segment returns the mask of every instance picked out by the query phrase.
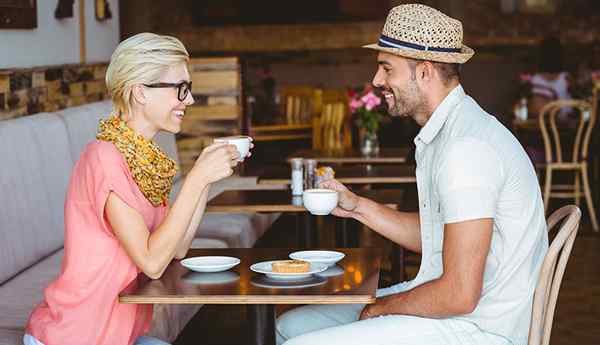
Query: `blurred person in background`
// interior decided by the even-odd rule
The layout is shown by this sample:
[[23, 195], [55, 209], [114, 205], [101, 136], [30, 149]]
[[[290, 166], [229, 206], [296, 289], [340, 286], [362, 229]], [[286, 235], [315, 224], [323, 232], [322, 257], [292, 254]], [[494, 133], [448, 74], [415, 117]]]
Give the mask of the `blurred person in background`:
[[[572, 83], [570, 74], [566, 72], [563, 63], [563, 48], [560, 40], [556, 37], [546, 37], [540, 44], [538, 54], [538, 70], [531, 78], [531, 96], [528, 103], [528, 112], [534, 116], [539, 114], [544, 105], [555, 100], [567, 100], [572, 98], [569, 89]], [[569, 113], [568, 109], [561, 112], [563, 118]]]

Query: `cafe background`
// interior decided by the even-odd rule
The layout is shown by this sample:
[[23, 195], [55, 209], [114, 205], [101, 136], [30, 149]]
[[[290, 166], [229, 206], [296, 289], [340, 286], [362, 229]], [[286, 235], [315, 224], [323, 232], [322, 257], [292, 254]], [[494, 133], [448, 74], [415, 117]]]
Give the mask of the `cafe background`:
[[[266, 0], [256, 7], [244, 1], [175, 1], [155, 0], [150, 7], [144, 0], [111, 1], [50, 1], [15, 0], [0, 2], [3, 18], [14, 12], [31, 13], [32, 3], [36, 11], [35, 28], [14, 28], [0, 23], [0, 45], [10, 48], [9, 53], [0, 55], [0, 120], [43, 111], [52, 111], [106, 98], [103, 74], [113, 49], [120, 40], [139, 32], [148, 31], [174, 35], [180, 38], [194, 57], [221, 56], [239, 56], [241, 79], [239, 87], [244, 96], [239, 102], [242, 117], [251, 111], [246, 100], [264, 96], [277, 105], [279, 87], [290, 85], [307, 85], [323, 88], [353, 88], [369, 82], [375, 70], [374, 53], [357, 47], [377, 39], [388, 8], [408, 1], [376, 0], [365, 6], [361, 0], [344, 0], [289, 2]], [[535, 71], [539, 57], [537, 45], [546, 36], [557, 36], [563, 41], [565, 70], [576, 71], [583, 65], [599, 65], [599, 54], [592, 54], [600, 29], [599, 21], [600, 3], [592, 0], [484, 0], [470, 1], [448, 0], [430, 0], [421, 2], [436, 7], [463, 21], [466, 44], [476, 48], [477, 54], [462, 70], [463, 86], [483, 107], [508, 125], [513, 117], [512, 105], [517, 97], [518, 76], [525, 71]], [[411, 123], [396, 119], [381, 129], [381, 141], [383, 145], [398, 146], [409, 143], [416, 130]], [[251, 123], [270, 123], [278, 109], [272, 108], [253, 113]], [[11, 7], [20, 6], [19, 11], [7, 11]], [[401, 140], [391, 133], [403, 133]]]
[[[118, 42], [134, 34], [145, 31], [173, 35], [181, 39], [194, 59], [191, 70], [199, 78], [195, 85], [202, 84], [202, 73], [225, 71], [225, 96], [212, 94], [208, 85], [196, 90], [197, 108], [189, 112], [188, 123], [199, 122], [177, 137], [183, 161], [190, 163], [213, 136], [231, 133], [248, 133], [253, 127], [282, 121], [278, 114], [282, 101], [278, 91], [287, 86], [307, 86], [326, 89], [345, 89], [361, 87], [370, 81], [376, 69], [375, 53], [358, 47], [377, 40], [388, 9], [396, 5], [414, 1], [372, 0], [307, 0], [303, 1], [189, 0], [0, 0], [0, 121], [43, 112], [50, 112], [107, 99], [104, 76], [109, 58]], [[581, 71], [600, 70], [600, 0], [425, 0], [420, 2], [437, 8], [464, 22], [465, 43], [476, 50], [476, 56], [462, 68], [462, 85], [482, 106], [510, 128], [514, 117], [513, 106], [519, 97], [520, 74], [535, 72], [540, 58], [538, 44], [544, 37], [559, 37], [563, 45], [564, 68], [575, 75]], [[566, 338], [598, 327], [598, 273], [585, 270], [587, 278], [567, 286], [578, 289], [568, 304], [559, 307], [557, 319], [571, 326], [561, 329]], [[378, 137], [382, 147], [408, 146], [418, 129], [410, 119], [393, 119], [382, 124]], [[297, 149], [312, 146], [309, 138], [304, 140], [285, 140], [258, 145], [251, 164], [259, 165], [273, 158], [281, 158]], [[588, 260], [598, 260], [598, 236], [590, 232], [583, 234], [596, 243], [596, 256], [591, 256], [587, 248], [584, 264], [598, 266]], [[591, 186], [595, 200], [599, 200], [597, 170]], [[596, 140], [589, 149], [594, 157], [599, 148]], [[596, 296], [596, 303], [575, 296]], [[355, 146], [358, 131], [353, 127]], [[201, 60], [214, 57], [221, 60]]]

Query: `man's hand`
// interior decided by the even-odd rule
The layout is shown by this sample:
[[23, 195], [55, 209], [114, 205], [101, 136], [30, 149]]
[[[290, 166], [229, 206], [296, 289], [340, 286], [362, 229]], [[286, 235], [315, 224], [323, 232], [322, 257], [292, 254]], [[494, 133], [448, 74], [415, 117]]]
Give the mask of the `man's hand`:
[[352, 193], [349, 189], [335, 179], [320, 182], [319, 187], [322, 188], [329, 189], [337, 191], [339, 196], [338, 205], [332, 212], [332, 214], [339, 217], [348, 218], [353, 216], [354, 212], [358, 206], [359, 198], [356, 194]]
[[374, 304], [369, 304], [364, 307], [360, 315], [359, 320], [363, 320], [375, 317], [380, 315], [376, 312], [377, 306], [377, 302]]

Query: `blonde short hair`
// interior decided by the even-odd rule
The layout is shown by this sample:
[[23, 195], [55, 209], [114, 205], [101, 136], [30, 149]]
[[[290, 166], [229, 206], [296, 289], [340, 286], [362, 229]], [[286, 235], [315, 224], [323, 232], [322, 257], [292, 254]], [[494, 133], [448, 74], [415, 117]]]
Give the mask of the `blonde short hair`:
[[156, 83], [165, 71], [172, 66], [189, 61], [189, 55], [183, 44], [175, 37], [146, 33], [140, 33], [121, 42], [113, 52], [105, 77], [107, 89], [113, 101], [114, 114], [120, 116], [131, 112], [133, 85], [138, 84], [145, 84]]

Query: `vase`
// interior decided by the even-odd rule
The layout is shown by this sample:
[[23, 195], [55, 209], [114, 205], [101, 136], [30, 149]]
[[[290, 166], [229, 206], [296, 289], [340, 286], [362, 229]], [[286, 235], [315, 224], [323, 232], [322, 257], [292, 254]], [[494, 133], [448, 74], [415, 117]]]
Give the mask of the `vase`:
[[365, 133], [365, 134], [362, 139], [361, 143], [360, 150], [363, 155], [368, 156], [377, 155], [379, 152], [379, 143], [378, 138], [376, 133]]

